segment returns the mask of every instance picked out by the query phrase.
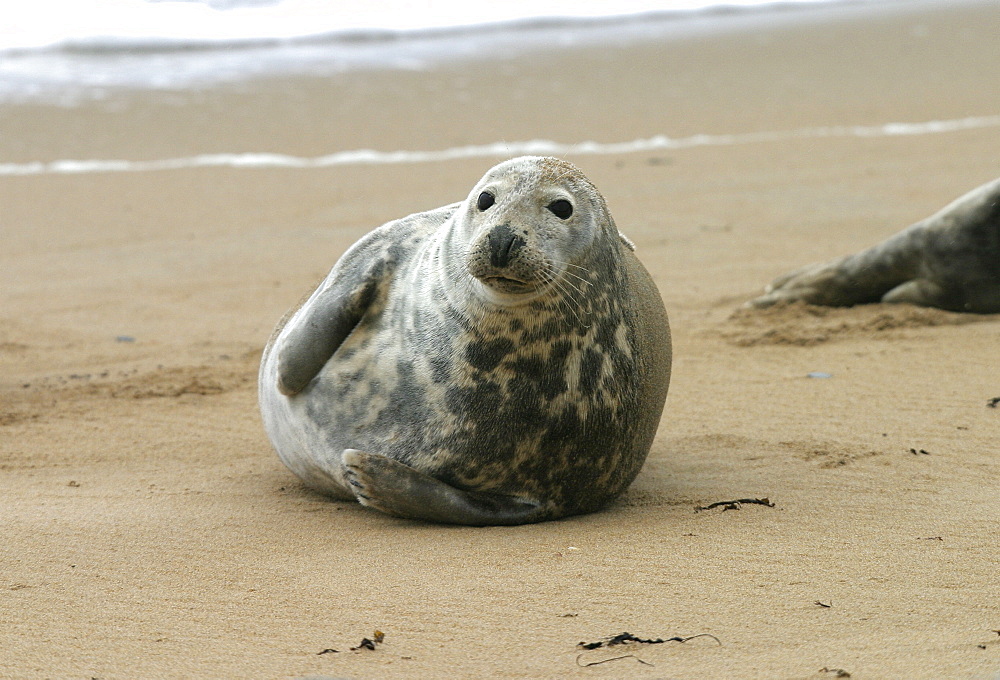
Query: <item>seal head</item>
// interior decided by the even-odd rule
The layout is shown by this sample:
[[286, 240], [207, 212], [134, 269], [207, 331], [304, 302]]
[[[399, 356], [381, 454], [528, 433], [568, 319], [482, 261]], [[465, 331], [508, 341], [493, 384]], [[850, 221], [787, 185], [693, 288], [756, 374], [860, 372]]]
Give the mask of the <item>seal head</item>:
[[465, 259], [468, 272], [485, 286], [488, 299], [503, 304], [507, 297], [538, 293], [565, 277], [572, 279], [573, 275], [566, 272], [572, 264], [583, 259], [600, 231], [600, 222], [607, 214], [606, 208], [596, 191], [572, 166], [556, 159], [544, 159], [537, 164], [538, 172], [527, 175], [510, 171], [505, 165], [498, 166], [475, 187], [463, 206], [458, 239], [452, 254]]

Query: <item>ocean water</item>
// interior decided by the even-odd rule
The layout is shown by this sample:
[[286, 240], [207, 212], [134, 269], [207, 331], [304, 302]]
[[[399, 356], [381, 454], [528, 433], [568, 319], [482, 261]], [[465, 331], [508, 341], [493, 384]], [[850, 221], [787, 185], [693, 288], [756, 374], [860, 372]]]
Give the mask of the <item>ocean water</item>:
[[[409, 2], [393, 0], [365, 4], [338, 0], [26, 0], [14, 6], [12, 0], [0, 0], [0, 105], [42, 101], [72, 107], [84, 102], [112, 98], [119, 89], [187, 90], [250, 81], [257, 77], [304, 74], [320, 75], [366, 68], [429, 69], [455, 58], [476, 58], [599, 41], [612, 47], [635, 40], [697, 34], [716, 35], [732, 22], [796, 20], [798, 12], [836, 11], [836, 5], [864, 3], [901, 4], [909, 0], [788, 0], [778, 3], [759, 0], [621, 0], [615, 3], [592, 0], [513, 0], [503, 3], [478, 0]], [[666, 134], [608, 143], [585, 140], [508, 140], [450, 148], [380, 150], [370, 149], [329, 150], [312, 158], [271, 152], [219, 153], [139, 161], [126, 159], [66, 159], [8, 163], [0, 156], [0, 176], [134, 172], [148, 172], [207, 167], [304, 169], [348, 165], [445, 162], [468, 157], [501, 158], [522, 154], [601, 155], [711, 146], [762, 145], [793, 139], [824, 137], [883, 137], [943, 134], [978, 128], [1000, 128], [1000, 111], [983, 111], [980, 115], [948, 120], [885, 121], [874, 125], [823, 126], [733, 134], [714, 130], [677, 139]]]
[[737, 13], [785, 12], [821, 5], [894, 0], [615, 0], [422, 0], [380, 0], [376, 2], [333, 0], [5, 0], [0, 5], [0, 103], [42, 99], [72, 105], [82, 100], [102, 99], [120, 88], [186, 89], [286, 73], [326, 74], [365, 67], [427, 69], [444, 60], [487, 54], [499, 48], [507, 50], [566, 44], [608, 37], [702, 30]]

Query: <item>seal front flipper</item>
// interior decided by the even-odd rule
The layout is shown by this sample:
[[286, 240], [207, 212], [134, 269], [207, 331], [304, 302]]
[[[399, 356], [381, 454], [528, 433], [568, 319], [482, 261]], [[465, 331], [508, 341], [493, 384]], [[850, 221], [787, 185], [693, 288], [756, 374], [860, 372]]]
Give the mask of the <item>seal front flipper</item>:
[[551, 519], [551, 514], [547, 508], [539, 503], [517, 497], [458, 489], [400, 462], [383, 456], [347, 449], [343, 454], [347, 480], [361, 504], [396, 516], [445, 523], [477, 526], [522, 524]]
[[322, 284], [291, 317], [276, 340], [278, 389], [288, 397], [301, 392], [318, 373], [359, 322], [375, 298], [388, 268], [379, 244], [362, 241], [345, 255]]

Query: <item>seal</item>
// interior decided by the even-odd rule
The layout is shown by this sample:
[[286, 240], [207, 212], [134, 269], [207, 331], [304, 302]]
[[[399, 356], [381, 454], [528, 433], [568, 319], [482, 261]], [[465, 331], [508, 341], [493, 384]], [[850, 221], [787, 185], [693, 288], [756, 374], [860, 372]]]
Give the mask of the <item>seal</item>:
[[263, 354], [259, 378], [259, 400], [266, 431], [281, 460], [308, 485], [324, 493], [402, 517], [467, 525], [513, 525], [596, 511], [620, 494], [638, 474], [651, 446], [662, 412], [670, 378], [671, 344], [667, 316], [655, 284], [633, 252], [634, 246], [619, 232], [598, 189], [572, 164], [552, 157], [520, 157], [489, 169], [464, 201], [388, 223], [367, 234], [341, 257], [321, 285], [278, 325]]
[[906, 303], [960, 312], [983, 313], [1000, 313], [1000, 178], [972, 190], [933, 215], [904, 229], [881, 243], [859, 253], [804, 267], [778, 278], [765, 288], [765, 294], [748, 302], [751, 307], [766, 307], [781, 302], [803, 301], [810, 304], [830, 306], [850, 306], [871, 302]]

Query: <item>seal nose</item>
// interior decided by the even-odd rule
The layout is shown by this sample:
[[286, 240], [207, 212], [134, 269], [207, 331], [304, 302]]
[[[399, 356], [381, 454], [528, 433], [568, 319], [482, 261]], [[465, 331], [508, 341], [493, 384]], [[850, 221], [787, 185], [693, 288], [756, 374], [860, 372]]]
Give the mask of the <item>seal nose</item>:
[[507, 267], [517, 250], [525, 245], [524, 239], [513, 231], [507, 223], [494, 227], [488, 235], [490, 262], [492, 266], [500, 268]]

